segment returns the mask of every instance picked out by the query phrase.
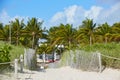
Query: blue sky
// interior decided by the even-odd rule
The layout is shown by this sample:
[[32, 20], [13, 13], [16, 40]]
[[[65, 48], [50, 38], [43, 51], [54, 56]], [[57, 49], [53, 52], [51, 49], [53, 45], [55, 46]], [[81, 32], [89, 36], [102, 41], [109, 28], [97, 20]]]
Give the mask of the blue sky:
[[48, 27], [56, 25], [59, 25], [61, 23], [65, 23], [63, 24], [69, 23], [74, 25], [75, 26], [79, 26], [83, 20], [87, 17], [93, 19], [96, 23], [101, 24], [105, 22], [112, 24], [117, 21], [118, 22], [120, 22], [120, 16], [119, 18], [120, 10], [120, 6], [119, 8], [120, 3], [119, 0], [84, 0], [0, 0], [0, 22], [7, 23], [11, 20], [15, 20], [13, 19], [16, 18], [22, 19], [23, 18], [26, 22], [28, 17], [34, 17], [39, 18], [40, 22], [42, 20], [44, 20], [44, 26]]
[[6, 0], [1, 2], [4, 4], [2, 8], [5, 9], [6, 9], [6, 10], [9, 14], [11, 16], [19, 15], [22, 16], [39, 17], [47, 20], [48, 19], [53, 16], [56, 12], [61, 11], [65, 8], [72, 5], [80, 5], [87, 9], [88, 9], [92, 6], [90, 5], [94, 5], [95, 3], [95, 1], [93, 0], [75, 0], [77, 1], [71, 0], [50, 0], [52, 1], [46, 0]]

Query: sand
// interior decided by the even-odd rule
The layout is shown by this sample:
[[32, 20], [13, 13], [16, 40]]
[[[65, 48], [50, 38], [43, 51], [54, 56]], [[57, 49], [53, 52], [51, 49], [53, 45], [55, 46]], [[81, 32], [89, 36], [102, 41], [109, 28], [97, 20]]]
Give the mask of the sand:
[[[18, 75], [18, 79], [16, 80], [120, 80], [120, 70], [114, 69], [106, 69], [101, 73], [95, 72], [91, 72], [83, 71], [75, 69], [68, 67], [63, 67], [61, 68], [51, 68], [47, 69], [44, 71], [29, 71], [25, 70], [24, 73], [19, 73]], [[11, 78], [5, 80], [13, 80], [13, 78], [9, 79]]]

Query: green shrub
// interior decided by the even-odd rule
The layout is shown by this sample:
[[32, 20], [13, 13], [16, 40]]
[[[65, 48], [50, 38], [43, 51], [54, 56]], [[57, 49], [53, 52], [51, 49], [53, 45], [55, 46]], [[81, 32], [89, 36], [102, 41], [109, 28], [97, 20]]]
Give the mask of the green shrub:
[[11, 61], [10, 60], [10, 54], [11, 46], [7, 45], [6, 45], [0, 48], [0, 63], [7, 62]]
[[[14, 61], [14, 59], [16, 59], [17, 57], [17, 60], [20, 56], [20, 55], [24, 53], [24, 47], [22, 46], [17, 46], [11, 45], [7, 43], [0, 41], [0, 48], [2, 48], [7, 45], [12, 49], [9, 51], [9, 57], [10, 61]], [[7, 53], [7, 52], [6, 51], [6, 53]]]
[[[0, 47], [0, 63], [10, 62], [10, 54], [11, 46], [5, 44], [3, 47]], [[0, 64], [0, 73], [1, 73], [5, 70], [9, 68], [10, 68], [10, 63], [6, 64]]]

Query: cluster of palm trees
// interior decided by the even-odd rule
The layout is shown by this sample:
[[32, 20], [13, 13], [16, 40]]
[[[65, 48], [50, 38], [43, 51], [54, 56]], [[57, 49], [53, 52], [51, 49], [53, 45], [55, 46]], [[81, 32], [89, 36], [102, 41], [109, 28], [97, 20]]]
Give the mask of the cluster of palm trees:
[[26, 47], [28, 47], [35, 48], [38, 43], [37, 43], [39, 39], [39, 38], [43, 38], [44, 34], [44, 32], [43, 34], [44, 30], [42, 30], [42, 23], [44, 22], [38, 22], [37, 18], [31, 18], [31, 20], [30, 18], [25, 26], [25, 24], [22, 19], [21, 21], [17, 19], [14, 20], [16, 21], [10, 21], [10, 24], [6, 25], [2, 25], [4, 24], [0, 23], [0, 40], [11, 43], [12, 44], [17, 45], [21, 45], [21, 44], [25, 46]]
[[[78, 46], [80, 45], [78, 44], [87, 44], [91, 45], [95, 43], [102, 43], [115, 42], [119, 42], [120, 40], [120, 22], [117, 22], [110, 26], [106, 21], [104, 24], [95, 25], [97, 24], [93, 22], [93, 19], [90, 19], [86, 18], [86, 19], [82, 21], [82, 23], [79, 27], [75, 28], [70, 24], [61, 24], [57, 26], [53, 26], [48, 30], [43, 29], [42, 25], [43, 21], [39, 22], [37, 18], [32, 18], [28, 20], [27, 24], [24, 23], [23, 20], [19, 21], [18, 19], [15, 19], [15, 21], [11, 21], [9, 25], [2, 25], [4, 24], [0, 23], [0, 40], [7, 41], [5, 42], [9, 42], [12, 44], [17, 45], [21, 45], [21, 44], [26, 47], [37, 48], [38, 50], [38, 52], [43, 52], [43, 51], [47, 53], [54, 50], [55, 49], [55, 45], [61, 45], [61, 44], [65, 46], [65, 49], [69, 49], [74, 48]], [[39, 39], [45, 39], [46, 41], [41, 44], [43, 45], [39, 46], [38, 46]]]

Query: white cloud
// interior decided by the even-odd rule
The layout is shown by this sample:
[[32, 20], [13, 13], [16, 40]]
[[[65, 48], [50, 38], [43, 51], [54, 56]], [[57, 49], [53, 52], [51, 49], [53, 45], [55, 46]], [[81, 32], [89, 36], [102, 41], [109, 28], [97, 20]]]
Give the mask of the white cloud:
[[[38, 20], [38, 22], [42, 22], [43, 20], [41, 18], [37, 18]], [[28, 20], [28, 17], [27, 18]]]
[[71, 6], [67, 8], [65, 8], [63, 12], [58, 12], [54, 15], [50, 21], [50, 24], [53, 25], [59, 25], [61, 23], [65, 24], [66, 23], [74, 23], [74, 19], [76, 16], [74, 15], [78, 12], [75, 11], [79, 11], [76, 9], [78, 9], [77, 5], [72, 5], [74, 6]]
[[102, 7], [92, 6], [90, 10], [85, 11], [85, 17], [96, 20], [98, 16], [99, 15], [101, 10], [102, 10]]
[[120, 3], [115, 4], [117, 5], [111, 6], [112, 7], [106, 10], [106, 9], [101, 10], [100, 14], [97, 19], [96, 22], [101, 24], [102, 23], [107, 22], [111, 25], [116, 22], [120, 22], [120, 15], [119, 17], [120, 13], [120, 6], [119, 8]]
[[65, 9], [65, 13], [64, 11], [67, 21], [67, 23], [73, 23], [74, 21], [74, 17], [77, 9], [77, 5], [73, 5], [73, 6], [68, 7], [70, 8]]
[[116, 3], [116, 4], [112, 6], [108, 9], [102, 8], [104, 7], [97, 6], [93, 6], [89, 9], [87, 10], [80, 6], [74, 5], [64, 9], [65, 10], [57, 13], [51, 18], [50, 23], [52, 25], [57, 25], [61, 23], [65, 23], [63, 24], [69, 23], [74, 25], [75, 27], [81, 25], [81, 23], [86, 17], [91, 18], [98, 24], [101, 24], [107, 22], [111, 25], [114, 23], [119, 21], [120, 23], [120, 15], [119, 17], [120, 11], [120, 6], [119, 8], [120, 3]]
[[10, 19], [10, 15], [9, 17], [7, 13], [5, 10], [2, 10], [1, 14], [0, 12], [0, 22], [4, 23], [8, 23], [9, 21], [8, 20]]
[[28, 20], [29, 17], [28, 16], [24, 17], [25, 16], [20, 16], [16, 15], [16, 16], [10, 18], [9, 21], [15, 21], [15, 19], [19, 19], [20, 21], [23, 20], [24, 20], [25, 25], [26, 24]]
[[28, 17], [18, 16], [17, 15], [13, 17], [10, 17], [6, 11], [5, 10], [2, 10], [1, 14], [0, 12], [0, 22], [2, 22], [4, 24], [9, 24], [10, 21], [15, 21], [15, 17], [16, 18], [20, 20], [24, 19], [24, 21], [27, 21], [28, 19]]
[[[24, 20], [25, 23], [27, 23], [29, 17], [27, 16], [19, 16], [17, 15], [13, 17], [9, 16], [7, 12], [6, 12], [4, 8], [1, 13], [0, 11], [0, 22], [4, 24], [5, 26], [5, 24], [9, 24], [10, 21], [15, 21], [15, 18], [19, 19], [20, 21], [23, 20]], [[41, 20], [39, 19], [38, 19], [39, 21]]]
[[58, 14], [57, 12], [55, 16], [53, 16], [53, 17], [51, 21], [51, 22], [55, 22], [56, 20], [61, 19], [64, 17], [64, 13], [60, 12], [58, 12]]
[[72, 5], [74, 6], [71, 6], [67, 8], [65, 8], [63, 12], [57, 12], [50, 20], [50, 25], [60, 25], [58, 24], [62, 23], [64, 24], [69, 23], [73, 24], [80, 23], [81, 20], [79, 19], [82, 19], [84, 15], [85, 14], [80, 14], [82, 13], [80, 12], [85, 13], [85, 10], [81, 7], [76, 5]]
[[[20, 21], [23, 20], [24, 20], [24, 23], [27, 24], [27, 20], [28, 21], [30, 17], [28, 16], [21, 16], [17, 15], [13, 17], [9, 16], [7, 12], [6, 12], [4, 8], [1, 13], [0, 11], [0, 23], [3, 23], [5, 25], [10, 23], [10, 21], [15, 21], [16, 18], [20, 20]], [[38, 19], [38, 22], [44, 21], [40, 18], [35, 17]], [[44, 26], [45, 26], [44, 22], [43, 25]]]

